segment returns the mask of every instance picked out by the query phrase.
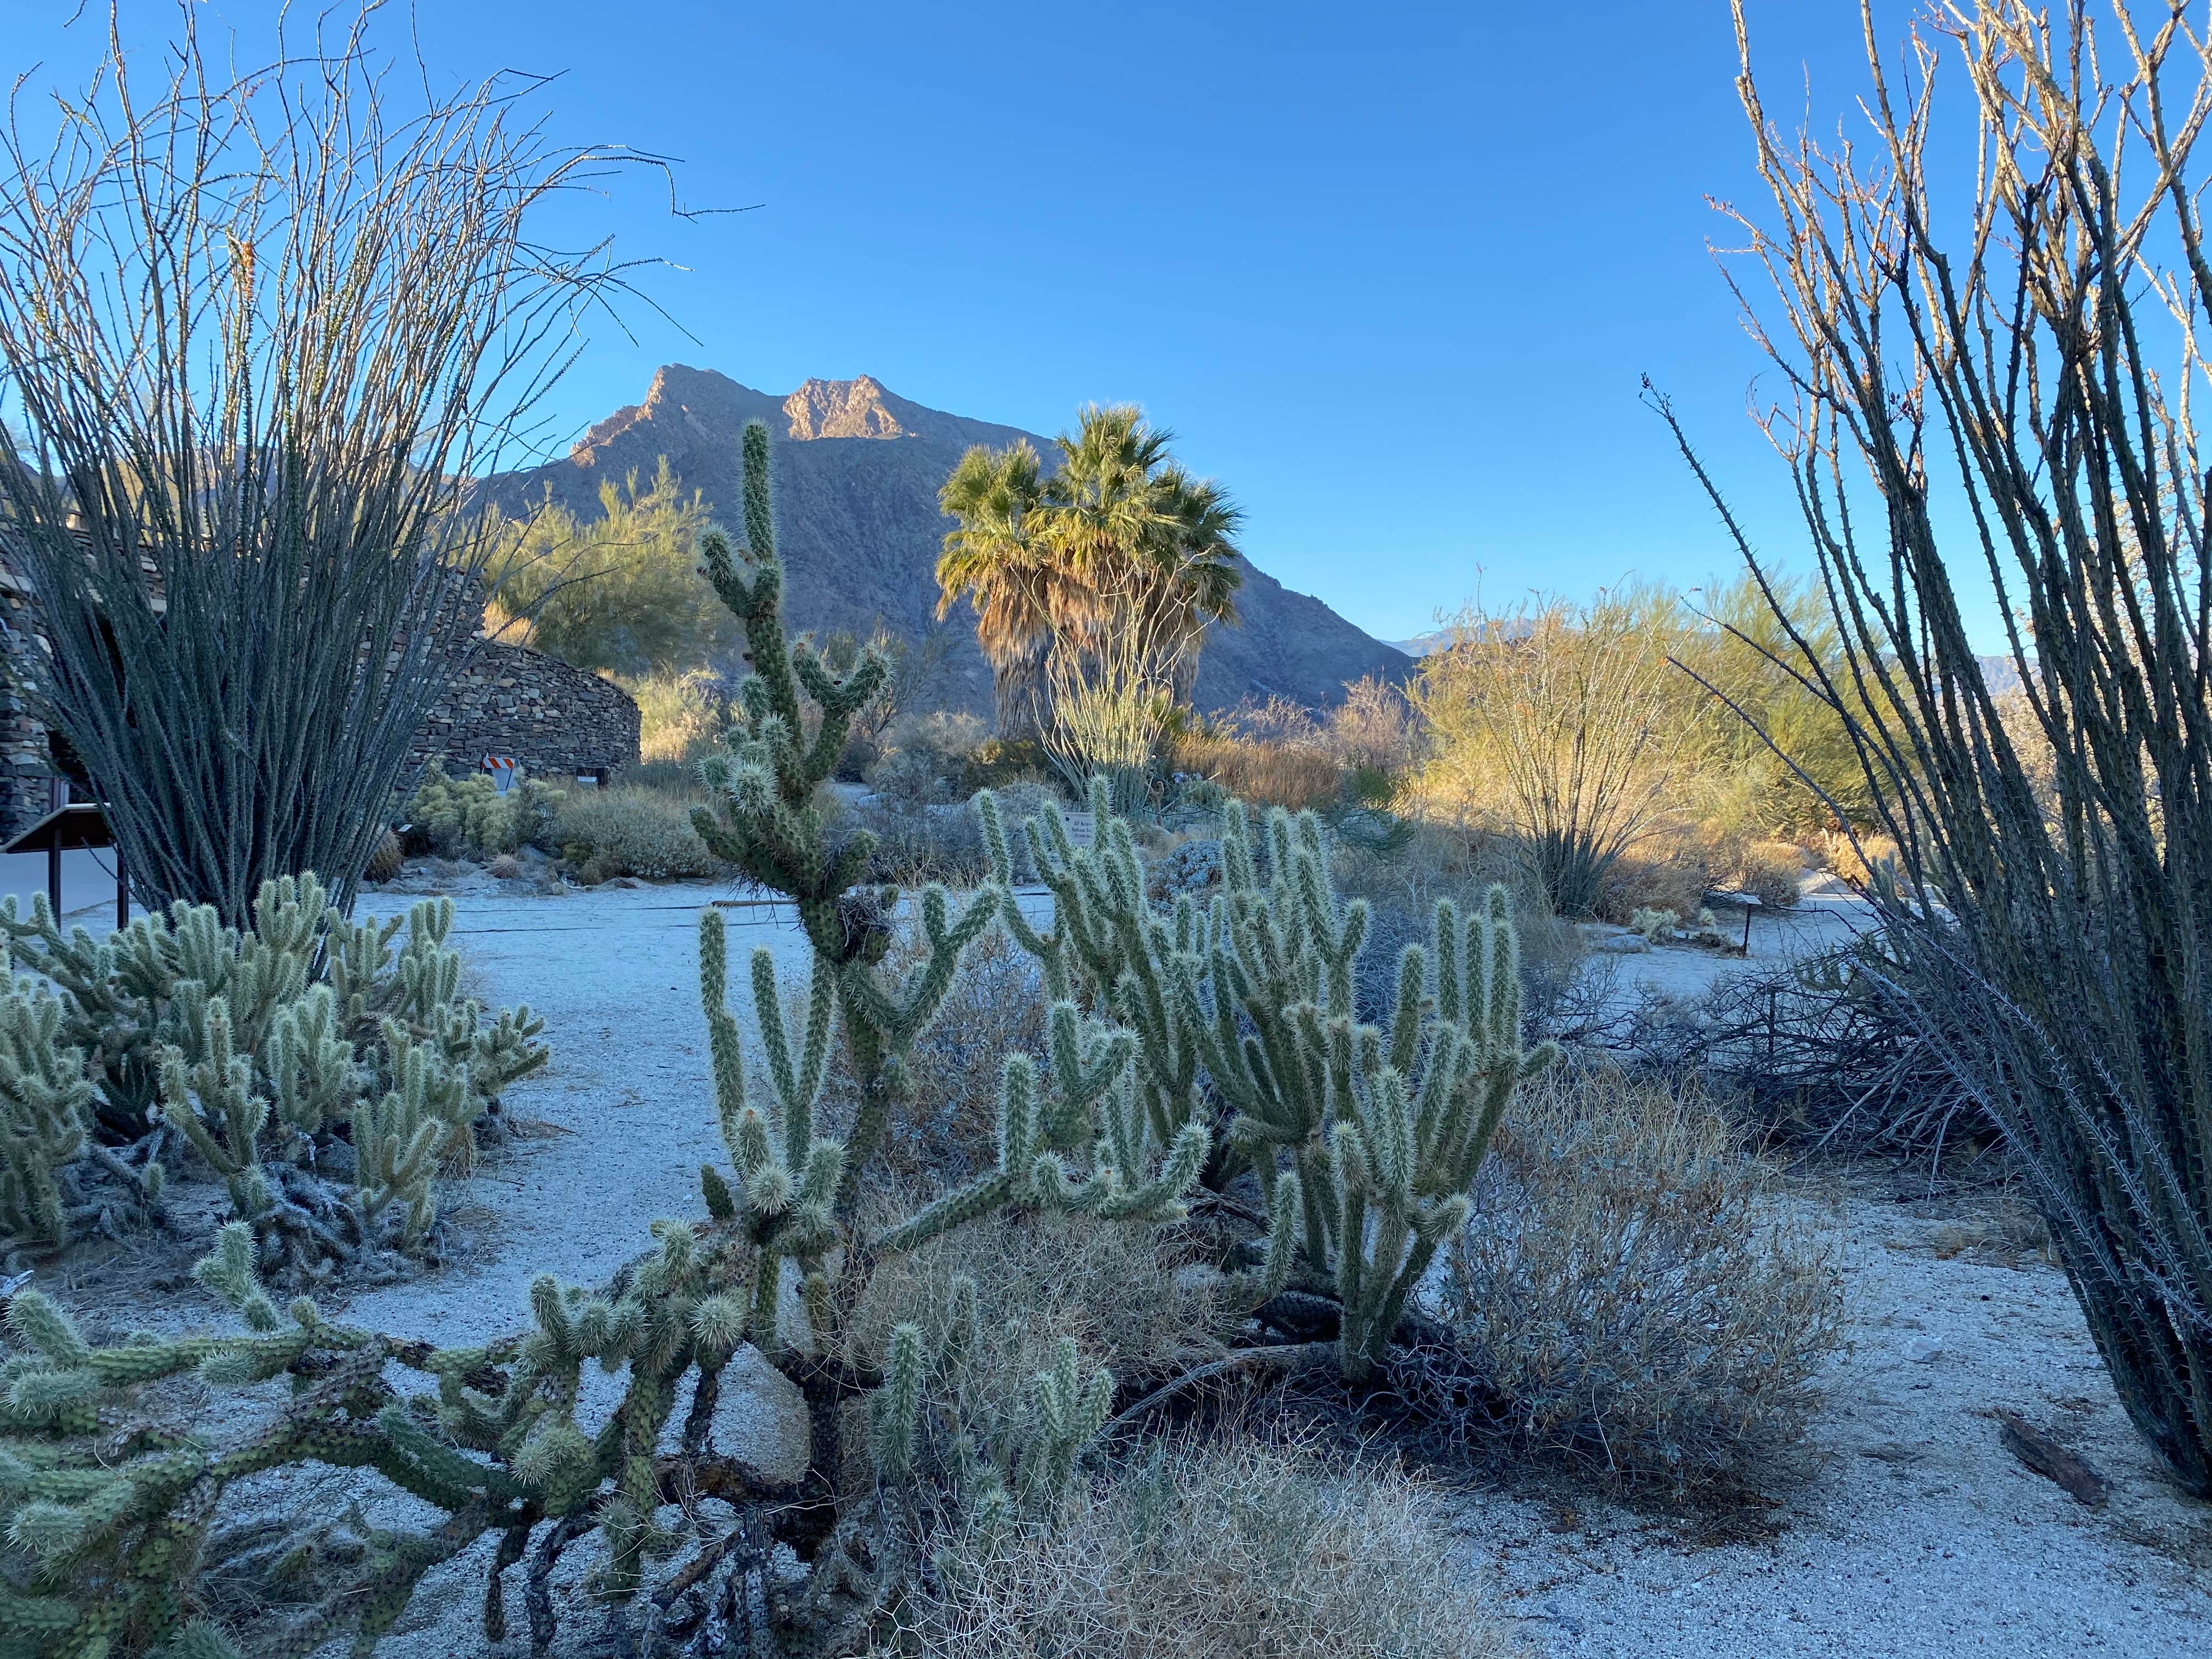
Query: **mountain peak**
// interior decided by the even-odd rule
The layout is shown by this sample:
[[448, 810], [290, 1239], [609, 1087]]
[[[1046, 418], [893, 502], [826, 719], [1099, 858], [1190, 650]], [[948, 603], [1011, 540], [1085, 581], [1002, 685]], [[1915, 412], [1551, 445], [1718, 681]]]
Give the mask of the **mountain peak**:
[[896, 438], [917, 435], [914, 424], [900, 420], [900, 409], [920, 413], [917, 407], [891, 395], [873, 377], [864, 374], [850, 380], [808, 380], [782, 402], [790, 438], [799, 440], [829, 438]]

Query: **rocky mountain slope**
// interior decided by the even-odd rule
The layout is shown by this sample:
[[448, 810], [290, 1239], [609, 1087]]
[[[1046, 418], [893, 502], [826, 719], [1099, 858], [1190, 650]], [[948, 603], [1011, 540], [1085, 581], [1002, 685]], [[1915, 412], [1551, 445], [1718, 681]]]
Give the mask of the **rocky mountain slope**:
[[[746, 420], [764, 419], [775, 441], [776, 514], [781, 550], [792, 574], [787, 613], [799, 627], [866, 634], [878, 623], [912, 640], [936, 629], [934, 567], [949, 521], [937, 509], [937, 490], [965, 448], [978, 443], [1002, 447], [1026, 436], [1047, 457], [1051, 445], [1032, 433], [931, 410], [900, 398], [868, 376], [842, 381], [811, 380], [785, 398], [755, 391], [714, 372], [673, 365], [658, 370], [643, 404], [619, 410], [592, 428], [563, 460], [490, 480], [491, 496], [510, 513], [550, 495], [581, 517], [596, 517], [600, 480], [652, 473], [664, 453], [678, 477], [735, 523], [741, 485], [739, 439]], [[1237, 627], [1216, 630], [1205, 648], [1195, 696], [1208, 711], [1278, 695], [1317, 707], [1336, 701], [1345, 683], [1374, 672], [1401, 678], [1411, 659], [1354, 628], [1317, 599], [1291, 592], [1246, 562]], [[943, 702], [988, 714], [990, 678], [975, 641], [973, 615], [963, 606], [943, 624], [947, 648]]]

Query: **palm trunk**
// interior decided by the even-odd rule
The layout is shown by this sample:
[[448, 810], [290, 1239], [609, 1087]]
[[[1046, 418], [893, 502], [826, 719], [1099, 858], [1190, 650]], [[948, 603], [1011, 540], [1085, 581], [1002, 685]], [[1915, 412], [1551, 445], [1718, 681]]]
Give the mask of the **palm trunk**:
[[993, 666], [997, 732], [1005, 741], [1042, 742], [1048, 712], [1048, 696], [1044, 677], [1049, 645], [994, 662]]

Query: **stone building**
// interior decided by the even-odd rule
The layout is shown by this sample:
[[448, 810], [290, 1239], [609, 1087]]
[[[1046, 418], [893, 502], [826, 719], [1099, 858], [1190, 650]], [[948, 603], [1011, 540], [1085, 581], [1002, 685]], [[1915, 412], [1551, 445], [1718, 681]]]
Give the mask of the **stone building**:
[[639, 761], [641, 714], [634, 700], [610, 681], [535, 651], [493, 641], [479, 641], [474, 654], [426, 720], [410, 756], [410, 767], [442, 756], [451, 771], [476, 768], [488, 757], [512, 757], [529, 776], [589, 778], [603, 785]]
[[[477, 768], [489, 756], [513, 759], [529, 776], [590, 778], [602, 785], [639, 761], [640, 710], [621, 687], [531, 649], [479, 638], [470, 658], [423, 725], [409, 757], [410, 770], [438, 757], [454, 772]], [[0, 838], [12, 837], [39, 820], [58, 800], [57, 781], [64, 776], [46, 726], [38, 719], [24, 691], [41, 671], [44, 646], [34, 593], [12, 567], [0, 543]]]

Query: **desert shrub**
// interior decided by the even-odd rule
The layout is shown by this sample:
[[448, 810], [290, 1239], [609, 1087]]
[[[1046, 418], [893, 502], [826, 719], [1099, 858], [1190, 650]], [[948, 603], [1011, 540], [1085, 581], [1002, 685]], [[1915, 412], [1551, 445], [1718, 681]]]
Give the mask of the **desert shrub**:
[[1346, 684], [1344, 700], [1328, 709], [1317, 724], [1320, 744], [1345, 767], [1377, 772], [1394, 778], [1407, 775], [1422, 759], [1425, 740], [1419, 719], [1402, 687], [1378, 677], [1371, 676]]
[[598, 882], [624, 875], [652, 880], [709, 876], [720, 867], [693, 826], [688, 805], [680, 796], [632, 785], [599, 790], [579, 790], [563, 798], [554, 834], [562, 855], [585, 882]]
[[1036, 1376], [1053, 1366], [1062, 1340], [1073, 1341], [1083, 1372], [1104, 1365], [1125, 1389], [1141, 1390], [1222, 1353], [1219, 1277], [1192, 1266], [1194, 1252], [1166, 1231], [1133, 1227], [1091, 1216], [1000, 1214], [950, 1233], [886, 1263], [873, 1274], [846, 1327], [849, 1355], [859, 1364], [880, 1365], [897, 1324], [912, 1322], [935, 1337], [953, 1316], [955, 1297], [974, 1297], [977, 1336], [968, 1352], [962, 1408], [963, 1424], [981, 1439], [1001, 1442], [1018, 1433]]
[[404, 809], [404, 840], [410, 851], [482, 860], [517, 851], [525, 845], [546, 845], [552, 842], [563, 795], [550, 785], [516, 775], [506, 793], [499, 792], [489, 773], [468, 771], [457, 777], [448, 775], [441, 761], [433, 760]]
[[967, 757], [961, 770], [958, 792], [963, 798], [984, 788], [1000, 789], [1022, 783], [1049, 784], [1054, 774], [1050, 759], [1041, 744], [1032, 738], [987, 738]]
[[1172, 769], [1213, 781], [1236, 798], [1262, 807], [1279, 806], [1292, 811], [1328, 806], [1336, 800], [1344, 782], [1344, 769], [1326, 751], [1301, 743], [1260, 740], [1227, 734], [1199, 732], [1179, 738], [1173, 747]]
[[698, 759], [713, 748], [717, 735], [729, 720], [727, 686], [722, 677], [705, 668], [648, 674], [620, 682], [639, 707], [641, 720], [640, 757], [643, 765], [666, 764], [682, 768], [688, 775]]
[[584, 670], [632, 676], [672, 676], [680, 665], [703, 661], [731, 639], [730, 620], [697, 568], [694, 549], [709, 510], [699, 491], [685, 492], [664, 455], [651, 482], [641, 491], [637, 471], [599, 483], [598, 517], [583, 519], [549, 499], [502, 538], [492, 567], [495, 596], [486, 614], [487, 627], [495, 636], [550, 654]]
[[1450, 1437], [1495, 1453], [1560, 1455], [1619, 1480], [1677, 1485], [1750, 1477], [1797, 1442], [1815, 1405], [1817, 1374], [1841, 1340], [1839, 1283], [1833, 1245], [1782, 1201], [1772, 1170], [1748, 1154], [1726, 1115], [1698, 1094], [1603, 1071], [1561, 1073], [1525, 1091], [1480, 1182], [1474, 1219], [1446, 1252], [1439, 1311], [1450, 1333], [1447, 1352], [1419, 1353], [1393, 1375], [1411, 1400], [1432, 1410]]
[[1880, 831], [1861, 831], [1853, 836], [1838, 831], [1824, 832], [1820, 842], [1822, 859], [1840, 878], [1855, 888], [1864, 890], [1874, 881], [1875, 872], [1886, 865], [1895, 867], [1899, 855], [1899, 845], [1893, 838]]
[[1630, 926], [1638, 911], [1672, 910], [1679, 916], [1694, 916], [1704, 903], [1704, 894], [1714, 885], [1716, 875], [1705, 848], [1688, 836], [1656, 836], [1638, 849], [1623, 854], [1607, 870], [1594, 913], [1600, 918], [1620, 926]]
[[865, 769], [864, 778], [870, 789], [886, 804], [905, 810], [946, 803], [951, 791], [939, 757], [918, 750], [896, 750], [878, 757]]
[[902, 717], [889, 728], [880, 744], [878, 757], [866, 768], [864, 776], [871, 789], [890, 802], [904, 806], [947, 804], [954, 799], [969, 760], [983, 740], [983, 726], [975, 716], [957, 712], [936, 711]]
[[[1006, 1059], [1013, 1054], [1043, 1058], [1047, 1005], [1042, 978], [1032, 961], [1013, 950], [1003, 934], [994, 930], [973, 946], [957, 969], [939, 1020], [915, 1039], [909, 1070], [912, 1091], [897, 1109], [886, 1135], [882, 1158], [884, 1172], [897, 1179], [964, 1179], [996, 1161], [999, 1090]], [[919, 961], [927, 944], [908, 929], [893, 951]], [[830, 1097], [849, 1098], [849, 1079], [834, 1060], [828, 1090]]]
[[1554, 910], [1571, 918], [1593, 915], [1604, 896], [1609, 874], [1623, 856], [1682, 811], [1681, 788], [1693, 775], [1710, 719], [1703, 700], [1685, 696], [1686, 681], [1668, 659], [1683, 630], [1676, 601], [1664, 590], [1631, 588], [1577, 604], [1553, 599], [1513, 613], [1487, 616], [1471, 609], [1455, 629], [1451, 645], [1424, 659], [1412, 700], [1426, 721], [1433, 752], [1431, 786], [1511, 828]]
[[1794, 843], [1784, 841], [1754, 842], [1744, 845], [1736, 883], [1740, 889], [1759, 898], [1763, 905], [1777, 908], [1792, 908], [1800, 902], [1806, 859], [1803, 850]]
[[904, 714], [887, 729], [886, 747], [920, 751], [951, 763], [962, 763], [974, 754], [985, 740], [988, 728], [976, 715], [961, 711], [932, 710]]
[[1791, 633], [1838, 687], [1850, 683], [1828, 598], [1818, 579], [1776, 578], [1766, 593], [1747, 570], [1729, 582], [1709, 581], [1694, 596], [1695, 611], [1673, 644], [1673, 654], [1687, 670], [1669, 690], [1674, 697], [1726, 699], [1707, 727], [1685, 795], [1703, 820], [1730, 835], [1808, 834], [1843, 815], [1855, 824], [1870, 822], [1873, 805], [1844, 720], [1792, 670], [1804, 665]]
[[841, 830], [864, 830], [876, 839], [866, 868], [867, 881], [911, 884], [935, 881], [957, 888], [973, 888], [988, 878], [988, 861], [974, 810], [967, 805], [902, 804], [880, 798], [850, 807], [841, 819]]
[[[864, 829], [877, 839], [867, 868], [869, 881], [912, 884], [936, 881], [955, 888], [975, 887], [990, 878], [977, 806], [972, 800], [957, 804], [902, 803], [885, 797], [848, 807], [840, 819], [841, 835]], [[1043, 785], [1018, 785], [1008, 793], [1017, 810], [1032, 813], [1043, 800], [1058, 799], [1057, 793]], [[1013, 874], [1017, 883], [1035, 879], [1026, 847], [1017, 845]]]
[[623, 770], [619, 779], [623, 784], [658, 791], [678, 797], [694, 796], [701, 788], [698, 761], [650, 760]]
[[942, 1659], [1066, 1659], [1077, 1654], [1164, 1659], [1498, 1659], [1519, 1650], [1467, 1583], [1437, 1493], [1395, 1469], [1331, 1462], [1309, 1450], [1240, 1438], [1220, 1445], [1168, 1447], [1097, 1484], [1057, 1526], [968, 1531], [940, 1549], [936, 1586], [908, 1614], [917, 1649]]

